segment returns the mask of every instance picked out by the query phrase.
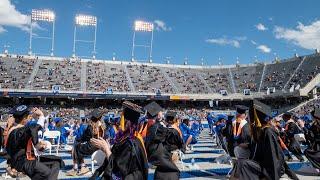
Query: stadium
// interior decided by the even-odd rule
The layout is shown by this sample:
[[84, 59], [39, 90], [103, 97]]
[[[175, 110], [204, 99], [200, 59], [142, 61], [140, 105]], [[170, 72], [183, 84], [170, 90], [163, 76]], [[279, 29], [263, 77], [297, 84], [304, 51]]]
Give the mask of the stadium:
[[[77, 14], [75, 20], [73, 39], [73, 51], [71, 56], [56, 56], [54, 51], [55, 31], [55, 13], [47, 9], [32, 9], [29, 34], [30, 38], [28, 53], [11, 53], [6, 47], [0, 56], [0, 102], [1, 128], [7, 129], [8, 119], [12, 117], [12, 109], [19, 105], [26, 105], [32, 107], [36, 107], [42, 111], [46, 119], [47, 126], [61, 122], [68, 126], [64, 143], [60, 140], [64, 132], [59, 129], [53, 129], [60, 135], [47, 138], [49, 145], [39, 156], [51, 154], [60, 157], [64, 162], [64, 167], [60, 169], [58, 179], [88, 179], [103, 163], [104, 156], [98, 150], [83, 159], [90, 171], [80, 175], [69, 176], [67, 171], [73, 168], [72, 155], [76, 137], [70, 129], [76, 124], [88, 119], [92, 111], [99, 108], [103, 113], [101, 119], [110, 121], [122, 117], [124, 101], [129, 101], [143, 107], [152, 102], [156, 102], [163, 108], [163, 112], [175, 111], [182, 124], [182, 120], [188, 119], [190, 129], [195, 131], [196, 142], [187, 146], [191, 152], [183, 152], [179, 150], [177, 159], [174, 163], [180, 171], [179, 179], [229, 179], [237, 159], [230, 157], [228, 151], [222, 147], [226, 137], [221, 142], [215, 129], [219, 124], [209, 122], [209, 115], [216, 119], [223, 115], [237, 117], [238, 112], [237, 105], [243, 105], [250, 108], [254, 102], [270, 108], [272, 119], [281, 119], [284, 114], [291, 113], [294, 120], [312, 124], [314, 113], [319, 106], [320, 64], [320, 51], [314, 47], [313, 53], [301, 56], [294, 52], [291, 58], [275, 58], [268, 61], [242, 64], [238, 61], [230, 65], [225, 65], [219, 61], [218, 65], [206, 65], [202, 61], [201, 65], [191, 65], [186, 59], [183, 64], [172, 63], [168, 60], [164, 64], [152, 57], [153, 36], [156, 30], [156, 23], [138, 20], [134, 22], [131, 58], [121, 59], [114, 57], [107, 59], [98, 58], [96, 50], [97, 30], [98, 17], [89, 15]], [[318, 179], [319, 171], [304, 154], [301, 159], [290, 151], [292, 158], [286, 159], [287, 166], [296, 174], [299, 179]], [[32, 47], [33, 41], [42, 37], [33, 34], [32, 30], [34, 22], [42, 22], [49, 23], [53, 31], [47, 39], [51, 46], [49, 55], [42, 55], [36, 53], [37, 49]], [[93, 41], [85, 42], [93, 45], [92, 57], [77, 55], [77, 44], [82, 42], [77, 36], [77, 29], [84, 26], [92, 27], [94, 31], [92, 35]], [[30, 179], [25, 173], [17, 172], [12, 174], [8, 173], [8, 158], [1, 155], [0, 160], [0, 178], [7, 179]], [[151, 34], [151, 38], [146, 45], [135, 44], [138, 33]], [[140, 59], [134, 54], [139, 45], [147, 49], [148, 58]], [[149, 170], [147, 179], [155, 179], [155, 167], [149, 163]], [[307, 142], [300, 142], [299, 147], [303, 151], [309, 148]], [[281, 179], [295, 179], [287, 175], [283, 175]], [[44, 134], [51, 130], [45, 130], [39, 139], [45, 139]], [[196, 130], [192, 129], [195, 125], [199, 125]], [[1, 145], [1, 154], [5, 146]]]

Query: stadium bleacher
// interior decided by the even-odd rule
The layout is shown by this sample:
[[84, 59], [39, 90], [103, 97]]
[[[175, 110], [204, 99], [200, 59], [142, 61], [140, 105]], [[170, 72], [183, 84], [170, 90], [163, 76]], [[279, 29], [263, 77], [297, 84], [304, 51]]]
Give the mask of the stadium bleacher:
[[58, 58], [45, 59], [41, 57], [27, 58], [20, 56], [2, 55], [0, 59], [0, 67], [1, 71], [0, 86], [3, 89], [22, 89], [43, 90], [51, 90], [53, 85], [60, 85], [63, 91], [103, 92], [110, 87], [114, 92], [151, 93], [161, 92], [167, 94], [205, 94], [220, 93], [221, 90], [226, 90], [228, 94], [235, 93], [243, 93], [243, 89], [249, 89], [253, 92], [266, 92], [268, 88], [274, 88], [277, 90], [289, 90], [293, 85], [302, 88], [313, 78], [320, 72], [320, 58], [319, 54], [300, 57], [296, 57], [268, 64], [238, 65], [214, 67], [164, 65], [148, 63], [135, 63], [93, 60], [82, 61], [76, 59]]

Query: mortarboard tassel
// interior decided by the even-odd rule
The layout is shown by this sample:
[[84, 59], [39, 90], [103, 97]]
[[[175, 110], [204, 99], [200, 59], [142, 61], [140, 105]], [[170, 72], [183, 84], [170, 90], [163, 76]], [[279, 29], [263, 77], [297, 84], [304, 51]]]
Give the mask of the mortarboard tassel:
[[258, 116], [255, 108], [254, 109], [254, 125], [255, 123], [256, 127], [260, 127], [258, 128], [262, 127], [261, 123]]
[[122, 111], [120, 119], [120, 128], [123, 132], [125, 128], [124, 129], [125, 123], [124, 114]]

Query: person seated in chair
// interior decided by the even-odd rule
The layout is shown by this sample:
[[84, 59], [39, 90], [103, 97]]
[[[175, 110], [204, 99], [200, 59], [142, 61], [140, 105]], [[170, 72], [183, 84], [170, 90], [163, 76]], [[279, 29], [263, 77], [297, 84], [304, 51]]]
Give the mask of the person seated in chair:
[[[66, 175], [69, 176], [84, 175], [91, 171], [87, 168], [84, 162], [84, 157], [92, 155], [98, 148], [94, 147], [90, 142], [91, 137], [92, 138], [99, 138], [104, 136], [104, 129], [101, 122], [102, 113], [101, 111], [97, 109], [92, 112], [90, 116], [90, 121], [89, 121], [87, 126], [82, 128], [83, 132], [79, 132], [78, 136], [76, 138], [74, 146], [72, 150], [73, 165], [73, 169], [69, 170]], [[78, 167], [80, 164], [80, 169], [78, 173]], [[80, 126], [79, 130], [82, 127]]]
[[183, 140], [185, 144], [184, 145], [186, 150], [189, 151], [191, 150], [188, 146], [192, 144], [196, 144], [197, 142], [196, 138], [194, 134], [189, 127], [189, 119], [186, 118], [182, 120], [184, 121], [180, 124], [180, 129], [182, 133]]
[[57, 179], [59, 172], [60, 167], [63, 166], [63, 162], [60, 157], [54, 156], [45, 156], [35, 157], [36, 151], [43, 151], [46, 147], [46, 143], [43, 141], [39, 141], [38, 132], [42, 127], [38, 124], [32, 124], [27, 126], [28, 121], [31, 120], [32, 116], [36, 116], [40, 117], [44, 115], [40, 109], [34, 108], [31, 112], [26, 105], [22, 105], [15, 107], [12, 111], [13, 116], [17, 125], [11, 128], [8, 133], [7, 139], [6, 141], [11, 143], [7, 143], [6, 149], [11, 160], [10, 163], [11, 167], [16, 169], [17, 171], [25, 173], [28, 176], [33, 180], [53, 180]]

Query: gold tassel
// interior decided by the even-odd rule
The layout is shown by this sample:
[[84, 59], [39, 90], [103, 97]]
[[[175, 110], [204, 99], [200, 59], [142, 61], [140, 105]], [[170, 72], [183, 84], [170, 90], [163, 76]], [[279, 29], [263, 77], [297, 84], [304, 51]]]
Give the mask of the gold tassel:
[[262, 127], [261, 123], [259, 119], [255, 108], [254, 109], [254, 125], [255, 123], [256, 127], [260, 127], [258, 128]]
[[123, 132], [125, 128], [125, 123], [124, 114], [122, 111], [120, 121], [120, 128]]

